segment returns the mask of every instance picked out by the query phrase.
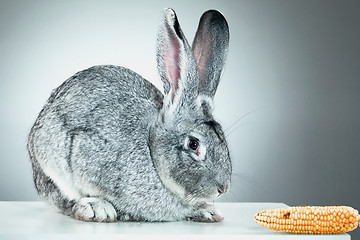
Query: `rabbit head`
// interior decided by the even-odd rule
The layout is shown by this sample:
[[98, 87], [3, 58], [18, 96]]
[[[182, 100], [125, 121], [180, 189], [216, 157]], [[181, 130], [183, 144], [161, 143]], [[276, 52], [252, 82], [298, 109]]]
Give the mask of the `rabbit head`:
[[218, 12], [214, 10], [210, 10], [202, 14], [192, 48], [188, 43], [181, 29], [175, 13], [172, 9], [165, 9], [158, 36], [157, 57], [158, 70], [163, 83], [165, 96], [158, 118], [150, 133], [150, 148], [153, 161], [160, 178], [166, 187], [185, 201], [194, 204], [218, 197], [229, 190], [232, 167], [229, 152], [223, 130], [213, 117], [213, 100], [221, 75], [227, 53], [229, 38], [228, 26], [224, 17]]

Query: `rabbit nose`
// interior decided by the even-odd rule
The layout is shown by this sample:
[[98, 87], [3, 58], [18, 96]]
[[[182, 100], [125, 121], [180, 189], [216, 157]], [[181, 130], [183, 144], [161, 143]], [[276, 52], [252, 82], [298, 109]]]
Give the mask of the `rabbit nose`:
[[218, 193], [218, 197], [220, 197], [224, 192], [225, 191], [220, 188], [217, 189]]
[[227, 189], [226, 185], [218, 184], [217, 188], [218, 196], [219, 197], [227, 191]]
[[217, 187], [218, 197], [220, 197], [220, 196], [228, 191], [230, 187], [230, 182], [229, 180], [224, 184], [218, 184]]

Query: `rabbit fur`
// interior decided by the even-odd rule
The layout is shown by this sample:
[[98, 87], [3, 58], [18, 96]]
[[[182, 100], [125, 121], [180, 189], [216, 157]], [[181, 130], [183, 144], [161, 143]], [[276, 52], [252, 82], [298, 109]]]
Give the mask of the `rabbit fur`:
[[229, 152], [222, 128], [212, 117], [213, 100], [223, 68], [228, 47], [229, 37], [228, 25], [225, 19], [218, 11], [210, 10], [202, 15], [192, 48], [188, 43], [181, 29], [174, 10], [165, 8], [158, 33], [157, 48], [157, 62], [159, 74], [164, 86], [164, 96], [156, 87], [136, 73], [123, 67], [107, 65], [91, 67], [74, 75], [53, 91], [30, 131], [28, 142], [28, 150], [32, 165], [35, 186], [40, 197], [63, 214], [85, 221], [111, 222], [116, 221], [170, 221], [189, 220], [205, 222], [216, 222], [224, 220], [219, 211], [205, 202], [216, 198], [229, 190], [232, 170]]

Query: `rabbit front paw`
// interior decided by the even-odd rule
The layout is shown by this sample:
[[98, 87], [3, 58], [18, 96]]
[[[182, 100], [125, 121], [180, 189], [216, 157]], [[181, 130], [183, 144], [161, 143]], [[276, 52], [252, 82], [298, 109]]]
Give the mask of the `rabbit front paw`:
[[193, 212], [192, 216], [188, 217], [188, 221], [189, 220], [197, 222], [204, 222], [209, 223], [218, 222], [222, 222], [224, 218], [222, 216], [219, 210], [214, 207], [215, 206], [209, 205], [204, 206], [206, 207], [201, 207], [197, 209]]
[[74, 218], [78, 219], [79, 220], [91, 222], [113, 222], [117, 221], [117, 214], [112, 204], [103, 199], [92, 197], [87, 197], [81, 199], [73, 206], [72, 211]]

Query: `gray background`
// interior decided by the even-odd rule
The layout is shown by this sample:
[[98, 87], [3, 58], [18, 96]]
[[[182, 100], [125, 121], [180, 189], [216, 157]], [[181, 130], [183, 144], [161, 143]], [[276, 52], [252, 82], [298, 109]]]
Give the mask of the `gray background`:
[[358, 171], [360, 156], [360, 26], [359, 1], [283, 0], [215, 1], [95, 1], [0, 1], [0, 113], [0, 200], [38, 200], [32, 182], [31, 169], [26, 150], [26, 137], [38, 113], [49, 96], [51, 91], [76, 72], [94, 65], [109, 64], [126, 66], [136, 71], [162, 89], [156, 70], [155, 57], [155, 43], [161, 8], [170, 7], [175, 9], [184, 32], [191, 43], [200, 15], [206, 10], [212, 8], [220, 10], [228, 20], [231, 36], [229, 54], [224, 74], [215, 99], [215, 115], [227, 130], [234, 168], [233, 185], [230, 193], [219, 200], [226, 201], [260, 201], [283, 202], [290, 205], [321, 205], [344, 204], [360, 209], [359, 175]]

